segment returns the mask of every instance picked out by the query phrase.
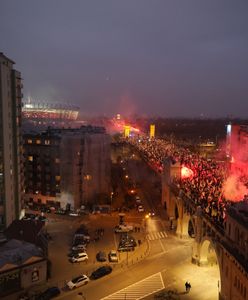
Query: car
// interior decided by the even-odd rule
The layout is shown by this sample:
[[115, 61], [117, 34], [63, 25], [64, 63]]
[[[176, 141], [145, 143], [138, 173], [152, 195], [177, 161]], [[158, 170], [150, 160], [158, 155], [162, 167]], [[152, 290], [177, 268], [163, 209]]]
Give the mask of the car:
[[137, 208], [138, 212], [144, 212], [144, 207], [141, 205], [140, 204]]
[[49, 288], [42, 293], [38, 295], [39, 296], [34, 299], [38, 300], [49, 300], [58, 296], [59, 294], [60, 296], [60, 289], [57, 287], [51, 287]]
[[55, 214], [64, 215], [66, 214], [66, 210], [59, 208], [61, 209], [57, 209], [55, 212]]
[[127, 243], [131, 243], [135, 246], [137, 246], [137, 245], [136, 241], [134, 237], [127, 233], [123, 233], [120, 237], [119, 243], [122, 244]]
[[96, 256], [97, 261], [101, 262], [105, 262], [107, 259], [106, 253], [102, 251], [101, 251], [97, 253]]
[[95, 279], [97, 279], [109, 274], [112, 272], [112, 267], [107, 265], [105, 266], [103, 266], [99, 268], [93, 272], [92, 273], [90, 277], [90, 278]]
[[111, 250], [108, 255], [109, 261], [110, 262], [118, 262], [118, 258], [117, 251], [115, 250]]
[[81, 251], [81, 252], [86, 250], [87, 246], [86, 248], [86, 244], [76, 244], [78, 245], [73, 245], [71, 250], [74, 251]]
[[136, 196], [135, 200], [136, 202], [136, 204], [141, 204], [142, 202], [139, 196]]
[[132, 225], [122, 224], [123, 225], [119, 225], [115, 226], [115, 233], [120, 233], [133, 231], [133, 227]]
[[82, 275], [78, 276], [74, 278], [66, 284], [69, 289], [71, 290], [87, 284], [88, 284], [89, 280], [90, 281], [88, 276], [86, 275]]
[[74, 263], [79, 262], [85, 261], [88, 260], [88, 256], [86, 252], [79, 252], [79, 253], [75, 255], [70, 258], [70, 262]]
[[73, 216], [76, 217], [81, 215], [77, 212], [75, 211], [74, 211], [70, 211], [69, 214], [69, 216]]
[[120, 243], [118, 247], [118, 251], [121, 252], [125, 252], [134, 251], [135, 247], [132, 243]]
[[149, 217], [154, 217], [155, 216], [155, 212], [152, 210], [148, 213]]

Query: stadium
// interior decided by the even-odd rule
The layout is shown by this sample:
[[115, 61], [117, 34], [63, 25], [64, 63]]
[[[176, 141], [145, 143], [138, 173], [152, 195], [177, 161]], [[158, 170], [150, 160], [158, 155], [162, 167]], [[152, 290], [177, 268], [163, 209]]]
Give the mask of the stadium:
[[44, 120], [63, 121], [73, 121], [77, 120], [79, 112], [79, 108], [73, 105], [68, 104], [54, 103], [34, 102], [28, 101], [24, 101], [23, 104], [22, 111], [22, 115], [24, 119], [35, 120], [41, 120], [46, 121]]

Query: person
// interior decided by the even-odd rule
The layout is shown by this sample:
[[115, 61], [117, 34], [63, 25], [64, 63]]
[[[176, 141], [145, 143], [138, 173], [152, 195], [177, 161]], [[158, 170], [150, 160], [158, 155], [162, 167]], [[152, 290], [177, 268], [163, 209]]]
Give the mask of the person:
[[191, 284], [187, 281], [185, 284], [185, 288], [187, 293], [189, 292], [191, 288]]

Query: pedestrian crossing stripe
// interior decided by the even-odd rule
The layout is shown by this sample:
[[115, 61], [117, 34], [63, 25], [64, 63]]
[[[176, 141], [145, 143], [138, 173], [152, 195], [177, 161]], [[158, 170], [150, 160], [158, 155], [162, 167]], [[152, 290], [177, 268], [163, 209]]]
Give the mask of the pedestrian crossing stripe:
[[102, 300], [137, 300], [142, 299], [165, 288], [161, 272], [159, 272], [142, 280], [131, 285], [119, 291], [101, 299]]
[[150, 240], [156, 240], [166, 238], [168, 237], [167, 233], [164, 231], [160, 231], [162, 232], [152, 232], [147, 235], [147, 239]]

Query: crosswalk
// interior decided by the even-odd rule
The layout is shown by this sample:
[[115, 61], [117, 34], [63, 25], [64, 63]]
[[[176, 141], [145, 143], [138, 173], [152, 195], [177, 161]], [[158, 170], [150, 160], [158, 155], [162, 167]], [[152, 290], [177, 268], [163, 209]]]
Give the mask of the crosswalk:
[[148, 296], [165, 288], [162, 276], [160, 272], [159, 272], [142, 280], [131, 285], [115, 293], [101, 299], [102, 300], [135, 300], [142, 299]]
[[151, 232], [147, 234], [147, 239], [151, 241], [154, 240], [163, 239], [168, 237], [167, 233], [165, 231], [162, 231], [158, 232]]

